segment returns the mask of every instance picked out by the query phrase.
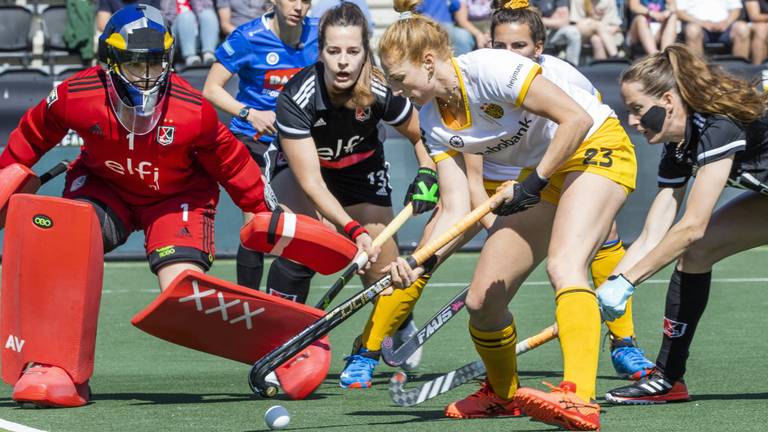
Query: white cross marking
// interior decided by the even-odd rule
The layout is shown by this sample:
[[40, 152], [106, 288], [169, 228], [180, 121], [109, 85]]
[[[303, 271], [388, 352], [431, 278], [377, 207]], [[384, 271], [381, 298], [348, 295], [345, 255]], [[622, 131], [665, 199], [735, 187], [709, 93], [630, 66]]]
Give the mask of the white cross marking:
[[216, 290], [213, 289], [207, 290], [201, 293], [199, 289], [197, 281], [192, 281], [193, 295], [185, 297], [179, 299], [180, 303], [186, 302], [191, 300], [195, 301], [197, 311], [202, 311], [202, 305], [200, 299], [209, 295], [216, 293]]
[[227, 321], [228, 317], [227, 309], [230, 307], [240, 303], [240, 299], [236, 299], [228, 303], [226, 302], [224, 297], [222, 293], [218, 292], [217, 294], [219, 303], [219, 306], [206, 310], [204, 314], [210, 314], [219, 311], [221, 311], [222, 320]]
[[250, 331], [252, 328], [252, 322], [251, 317], [255, 316], [265, 311], [264, 306], [258, 309], [252, 313], [250, 311], [250, 306], [248, 302], [243, 302], [243, 308], [244, 314], [239, 317], [229, 321], [230, 324], [234, 324], [242, 320], [246, 320], [246, 328]]

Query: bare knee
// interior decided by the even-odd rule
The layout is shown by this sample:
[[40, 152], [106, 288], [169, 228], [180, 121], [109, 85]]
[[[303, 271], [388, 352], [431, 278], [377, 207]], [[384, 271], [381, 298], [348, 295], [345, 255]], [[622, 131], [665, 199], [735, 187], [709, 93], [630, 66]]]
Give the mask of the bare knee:
[[731, 36], [735, 41], [744, 42], [748, 41], [750, 36], [750, 31], [749, 27], [746, 22], [742, 21], [738, 21], [733, 24], [731, 31]]
[[[576, 281], [583, 279], [586, 279], [586, 265], [581, 266], [575, 262], [580, 260], [569, 257], [564, 257], [550, 256], [548, 259], [546, 268], [550, 281], [555, 289], [558, 290], [572, 284]], [[582, 267], [582, 271], [583, 275], [580, 275], [579, 267]]]
[[703, 42], [703, 31], [702, 27], [696, 24], [689, 23], [685, 27], [685, 35], [686, 43]]

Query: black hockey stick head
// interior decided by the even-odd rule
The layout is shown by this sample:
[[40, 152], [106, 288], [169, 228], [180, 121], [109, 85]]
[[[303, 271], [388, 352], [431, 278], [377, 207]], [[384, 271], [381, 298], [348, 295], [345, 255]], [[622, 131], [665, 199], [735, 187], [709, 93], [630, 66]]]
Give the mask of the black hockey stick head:
[[394, 367], [399, 367], [404, 363], [404, 359], [402, 359], [395, 355], [394, 343], [394, 339], [390, 336], [386, 336], [382, 342], [381, 349], [382, 358], [387, 365]]
[[[256, 394], [264, 398], [273, 398], [278, 394], [279, 388], [274, 384], [267, 382], [266, 377], [271, 372], [267, 361], [258, 361], [251, 369], [249, 376], [249, 385], [254, 394]], [[267, 356], [261, 359], [266, 360]]]

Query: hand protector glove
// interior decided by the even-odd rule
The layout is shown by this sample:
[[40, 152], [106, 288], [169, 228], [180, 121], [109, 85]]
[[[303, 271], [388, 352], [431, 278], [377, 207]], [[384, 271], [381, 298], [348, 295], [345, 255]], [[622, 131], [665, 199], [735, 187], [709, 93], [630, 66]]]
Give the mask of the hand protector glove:
[[416, 176], [413, 181], [409, 186], [404, 199], [404, 206], [411, 202], [413, 203], [413, 214], [419, 214], [433, 210], [436, 206], [439, 198], [439, 190], [437, 173], [433, 170], [429, 168], [420, 168]]
[[621, 274], [617, 276], [610, 276], [596, 291], [599, 306], [601, 311], [602, 317], [605, 321], [612, 321], [622, 316], [626, 310], [626, 303], [633, 293], [635, 289], [634, 285], [630, 282]]
[[493, 210], [494, 214], [505, 216], [526, 210], [537, 204], [540, 200], [540, 192], [548, 185], [548, 180], [541, 178], [535, 170], [531, 174], [522, 181], [513, 185], [514, 194], [511, 198], [506, 200]]

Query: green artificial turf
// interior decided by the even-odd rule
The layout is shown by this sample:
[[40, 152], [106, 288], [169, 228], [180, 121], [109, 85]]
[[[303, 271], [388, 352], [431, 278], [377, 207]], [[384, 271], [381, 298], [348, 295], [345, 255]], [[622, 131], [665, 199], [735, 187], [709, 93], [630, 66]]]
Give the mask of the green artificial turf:
[[[157, 295], [157, 282], [145, 263], [107, 263], [105, 271], [94, 376], [91, 381], [94, 396], [92, 405], [75, 409], [20, 410], [10, 399], [10, 387], [3, 384], [0, 396], [0, 419], [47, 431], [254, 431], [267, 429], [262, 417], [267, 407], [282, 403], [293, 415], [289, 430], [324, 431], [476, 431], [557, 430], [527, 418], [457, 421], [441, 418], [444, 405], [477, 389], [473, 382], [417, 407], [399, 408], [390, 401], [386, 385], [393, 369], [380, 365], [372, 390], [343, 390], [337, 386], [338, 375], [353, 338], [360, 332], [371, 309], [367, 307], [332, 332], [333, 361], [328, 379], [307, 401], [291, 401], [280, 397], [270, 400], [254, 398], [247, 385], [248, 366], [178, 347], [144, 334], [130, 325], [130, 319]], [[602, 430], [608, 431], [765, 431], [762, 419], [768, 405], [768, 383], [765, 379], [767, 343], [766, 337], [768, 301], [768, 249], [761, 248], [730, 259], [716, 266], [709, 307], [699, 326], [688, 367], [687, 380], [694, 402], [647, 407], [603, 407]], [[448, 323], [426, 346], [420, 372], [428, 375], [445, 372], [477, 358], [466, 331], [467, 314], [463, 313]], [[511, 304], [520, 336], [525, 337], [554, 322], [554, 300], [543, 269], [539, 267]], [[666, 269], [637, 290], [634, 310], [637, 336], [653, 361], [659, 345], [667, 278], [670, 271]], [[452, 297], [472, 275], [477, 254], [459, 254], [437, 272], [415, 312], [419, 326]], [[559, 345], [554, 341], [520, 357], [521, 384], [538, 387], [543, 379], [557, 385], [562, 373]], [[601, 350], [598, 395], [625, 382], [614, 377], [607, 346]], [[234, 261], [219, 261], [211, 274], [234, 280]], [[312, 304], [332, 282], [330, 277], [316, 277], [310, 299]], [[347, 287], [339, 297], [348, 298], [355, 290]]]

